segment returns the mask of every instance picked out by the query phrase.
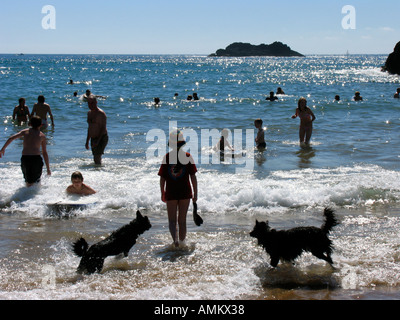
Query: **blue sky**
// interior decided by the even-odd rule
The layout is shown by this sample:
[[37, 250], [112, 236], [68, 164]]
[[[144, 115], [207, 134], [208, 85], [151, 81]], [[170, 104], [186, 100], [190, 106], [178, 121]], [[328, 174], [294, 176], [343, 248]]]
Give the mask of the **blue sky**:
[[[362, 0], [282, 0], [278, 1], [258, 0], [117, 0], [110, 1], [78, 0], [2, 0], [0, 16], [0, 53], [14, 53], [123, 54], [209, 54], [234, 42], [248, 42], [253, 44], [268, 43], [279, 41], [304, 54], [344, 54], [347, 50], [351, 53], [389, 54], [400, 39], [400, 0], [382, 0], [378, 1]], [[344, 29], [341, 22], [347, 15], [342, 13], [342, 8], [346, 5], [354, 6], [356, 22], [355, 29]], [[46, 5], [52, 5], [55, 9], [55, 29], [43, 29], [41, 20], [48, 15], [42, 13], [42, 8]]]

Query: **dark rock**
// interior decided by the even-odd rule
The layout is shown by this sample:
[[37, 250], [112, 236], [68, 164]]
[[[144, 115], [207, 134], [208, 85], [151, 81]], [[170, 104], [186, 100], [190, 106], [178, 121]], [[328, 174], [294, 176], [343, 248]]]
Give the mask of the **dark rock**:
[[385, 64], [382, 69], [383, 71], [387, 71], [392, 74], [396, 74], [400, 75], [400, 42], [398, 42], [395, 47], [394, 50], [388, 57]]
[[211, 54], [210, 56], [238, 57], [255, 56], [269, 56], [290, 57], [294, 56], [299, 57], [305, 56], [293, 50], [288, 46], [280, 42], [275, 42], [269, 45], [266, 44], [254, 45], [247, 43], [236, 42], [231, 44], [225, 49], [221, 49], [217, 50], [215, 54]]

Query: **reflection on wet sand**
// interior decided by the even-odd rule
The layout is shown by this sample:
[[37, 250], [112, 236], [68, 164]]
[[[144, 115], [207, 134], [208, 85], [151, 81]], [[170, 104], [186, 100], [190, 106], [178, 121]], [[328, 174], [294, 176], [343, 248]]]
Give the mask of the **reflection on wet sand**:
[[298, 164], [299, 168], [309, 168], [311, 165], [311, 160], [314, 156], [315, 158], [316, 153], [315, 149], [312, 148], [311, 145], [302, 144], [301, 143], [300, 148], [297, 152], [296, 150], [296, 154], [299, 159], [299, 160]]

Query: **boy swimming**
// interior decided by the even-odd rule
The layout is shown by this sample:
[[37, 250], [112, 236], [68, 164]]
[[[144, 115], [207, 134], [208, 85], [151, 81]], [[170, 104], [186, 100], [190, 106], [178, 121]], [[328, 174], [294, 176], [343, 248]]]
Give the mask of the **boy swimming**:
[[97, 192], [94, 190], [89, 186], [83, 183], [83, 175], [78, 170], [71, 175], [71, 180], [72, 184], [71, 185], [67, 187], [66, 191], [68, 194], [87, 195], [95, 194]]

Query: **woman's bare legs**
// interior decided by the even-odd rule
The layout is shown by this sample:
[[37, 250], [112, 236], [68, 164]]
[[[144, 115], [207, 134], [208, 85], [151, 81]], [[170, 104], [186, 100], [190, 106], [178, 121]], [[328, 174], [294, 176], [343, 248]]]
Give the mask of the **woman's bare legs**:
[[299, 130], [299, 135], [300, 143], [304, 143], [309, 144], [310, 142], [311, 137], [312, 133], [312, 127], [309, 127], [301, 126]]
[[[178, 240], [183, 241], [185, 240], [187, 231], [186, 224], [186, 220], [188, 208], [190, 203], [190, 199], [184, 199], [182, 200], [171, 200], [167, 201], [167, 208], [169, 224], [169, 229], [174, 242], [176, 247], [180, 244]], [[179, 237], [177, 237], [177, 223], [179, 227]]]

